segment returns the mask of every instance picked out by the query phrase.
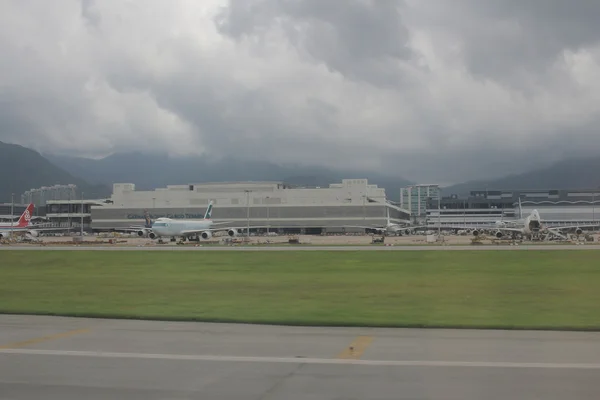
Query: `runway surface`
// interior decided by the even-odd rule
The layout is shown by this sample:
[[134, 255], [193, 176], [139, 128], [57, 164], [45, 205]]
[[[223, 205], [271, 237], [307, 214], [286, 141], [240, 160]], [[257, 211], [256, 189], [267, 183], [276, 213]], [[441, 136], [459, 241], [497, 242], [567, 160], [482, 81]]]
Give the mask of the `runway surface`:
[[8, 246], [0, 246], [0, 250], [20, 250], [43, 251], [61, 250], [74, 251], [92, 250], [107, 251], [455, 251], [496, 250], [501, 251], [534, 250], [542, 251], [549, 250], [600, 250], [600, 246], [590, 245], [520, 245], [516, 246], [506, 245], [478, 245], [442, 246], [438, 245], [426, 246], [332, 246], [312, 246], [308, 245], [290, 246], [194, 246], [187, 245], [181, 246], [174, 245], [156, 246], [96, 246], [92, 245], [70, 246], [42, 246], [20, 245], [10, 245]]
[[185, 399], [416, 399], [600, 399], [600, 333], [566, 332], [447, 330], [290, 327], [246, 325], [115, 320], [0, 315], [0, 398], [5, 399]]

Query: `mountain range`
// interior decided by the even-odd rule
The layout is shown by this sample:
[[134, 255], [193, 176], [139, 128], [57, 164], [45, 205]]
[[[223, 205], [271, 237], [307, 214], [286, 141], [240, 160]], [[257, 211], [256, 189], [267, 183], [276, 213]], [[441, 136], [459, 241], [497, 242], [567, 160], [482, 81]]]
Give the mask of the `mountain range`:
[[591, 158], [571, 159], [558, 162], [548, 167], [535, 170], [519, 174], [514, 174], [498, 179], [486, 181], [471, 181], [447, 187], [442, 189], [444, 195], [454, 194], [463, 195], [467, 194], [472, 190], [512, 190], [535, 189], [591, 189], [600, 187], [600, 157], [595, 157]]
[[[15, 201], [19, 201], [22, 193], [29, 189], [58, 184], [77, 184], [79, 194], [82, 190], [86, 198], [108, 197], [112, 191], [112, 183], [135, 183], [137, 189], [147, 190], [168, 185], [228, 181], [282, 181], [292, 185], [326, 187], [345, 178], [367, 178], [369, 182], [385, 188], [389, 199], [398, 201], [400, 188], [415, 183], [403, 177], [357, 170], [339, 170], [317, 166], [281, 165], [263, 161], [249, 161], [233, 158], [213, 160], [207, 157], [188, 157], [176, 158], [163, 154], [117, 153], [101, 159], [94, 159], [47, 154], [43, 156], [36, 151], [17, 145], [0, 142], [0, 202], [10, 201], [11, 193], [15, 193]], [[441, 193], [464, 195], [473, 190], [550, 189], [580, 189], [600, 187], [600, 157], [565, 160], [545, 168], [486, 181], [471, 181], [443, 188]]]
[[105, 158], [99, 159], [45, 155], [48, 159], [56, 165], [68, 171], [75, 171], [81, 177], [94, 184], [119, 182], [136, 184], [136, 189], [147, 190], [168, 185], [214, 182], [237, 181], [282, 181], [291, 185], [328, 187], [330, 183], [335, 183], [348, 178], [368, 178], [369, 182], [385, 188], [390, 199], [399, 199], [400, 188], [413, 183], [401, 177], [356, 170], [338, 170], [317, 166], [283, 165], [262, 161], [248, 161], [234, 158], [212, 159], [205, 157], [186, 157], [174, 158], [164, 154], [117, 153]]
[[13, 193], [15, 202], [20, 202], [20, 196], [27, 190], [58, 184], [77, 184], [77, 196], [84, 190], [84, 197], [103, 197], [111, 194], [111, 189], [106, 185], [95, 185], [89, 184], [82, 178], [76, 176], [57, 166], [35, 151], [18, 145], [0, 142], [0, 202], [10, 202]]

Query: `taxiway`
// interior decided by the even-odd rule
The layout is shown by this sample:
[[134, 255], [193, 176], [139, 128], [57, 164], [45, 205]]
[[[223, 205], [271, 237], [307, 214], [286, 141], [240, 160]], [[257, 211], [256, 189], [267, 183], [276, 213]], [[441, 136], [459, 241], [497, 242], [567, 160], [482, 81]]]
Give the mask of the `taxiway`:
[[372, 246], [360, 245], [356, 246], [350, 245], [330, 246], [322, 245], [316, 246], [312, 245], [268, 246], [203, 246], [185, 245], [181, 246], [173, 245], [139, 246], [114, 246], [92, 245], [53, 245], [43, 246], [15, 244], [11, 245], [0, 246], [0, 250], [20, 250], [43, 251], [53, 250], [68, 251], [98, 250], [103, 251], [455, 251], [496, 250], [500, 251], [549, 250], [600, 250], [600, 246], [590, 245], [503, 245], [455, 245], [451, 246], [437, 245]]
[[1, 397], [8, 399], [105, 399], [109, 398], [150, 399], [429, 399], [595, 399], [600, 398], [600, 386], [596, 383], [600, 370], [600, 333], [584, 332], [507, 331], [289, 327], [274, 326], [94, 319], [35, 316], [0, 315], [0, 379]]

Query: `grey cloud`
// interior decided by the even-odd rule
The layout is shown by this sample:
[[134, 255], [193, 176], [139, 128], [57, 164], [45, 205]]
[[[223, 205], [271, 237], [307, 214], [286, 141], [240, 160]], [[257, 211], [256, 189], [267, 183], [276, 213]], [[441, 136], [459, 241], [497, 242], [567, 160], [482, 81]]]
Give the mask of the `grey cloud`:
[[[561, 9], [552, 1], [542, 17], [510, 0], [506, 9], [489, 0], [447, 2], [441, 0], [406, 4], [402, 2], [234, 0], [215, 17], [218, 8], [193, 3], [96, 1], [65, 0], [40, 11], [34, 4], [15, 0], [0, 5], [0, 91], [0, 140], [21, 143], [47, 152], [92, 155], [131, 150], [205, 153], [209, 155], [378, 170], [417, 180], [452, 182], [516, 172], [566, 157], [592, 154], [600, 149], [598, 100], [600, 72], [592, 45], [596, 43], [594, 27], [582, 16], [580, 29], [567, 32], [566, 24], [578, 22], [575, 10], [553, 31], [541, 24]], [[564, 49], [590, 48], [591, 61], [576, 65], [586, 88], [575, 82], [571, 71], [544, 73]], [[502, 27], [513, 19], [523, 32], [514, 37]], [[527, 96], [519, 92], [519, 80], [529, 85]], [[460, 42], [460, 58], [456, 58], [452, 45]], [[531, 44], [519, 43], [519, 37], [527, 37]], [[18, 30], [14, 21], [24, 21]]]
[[477, 76], [499, 80], [506, 84], [521, 85], [528, 87], [543, 83], [543, 79], [538, 79], [540, 74], [551, 74], [555, 62], [560, 62], [564, 50], [576, 51], [600, 43], [600, 26], [597, 21], [600, 14], [600, 2], [593, 0], [580, 0], [573, 2], [558, 0], [507, 0], [503, 1], [491, 0], [458, 0], [454, 1], [432, 0], [420, 21], [437, 28], [442, 27], [441, 34], [457, 41], [461, 44], [466, 64], [471, 72]]
[[269, 29], [276, 25], [285, 34], [290, 43], [302, 53], [351, 79], [361, 79], [377, 85], [394, 85], [403, 78], [394, 64], [413, 58], [413, 52], [407, 45], [409, 33], [402, 21], [402, 9], [405, 3], [401, 0], [350, 0], [342, 2], [314, 0], [231, 0], [226, 8], [215, 19], [219, 32], [239, 40], [247, 36], [262, 38]]
[[95, 10], [94, 6], [95, 0], [81, 0], [81, 14], [84, 19], [92, 26], [97, 26], [100, 24], [101, 20], [99, 13]]

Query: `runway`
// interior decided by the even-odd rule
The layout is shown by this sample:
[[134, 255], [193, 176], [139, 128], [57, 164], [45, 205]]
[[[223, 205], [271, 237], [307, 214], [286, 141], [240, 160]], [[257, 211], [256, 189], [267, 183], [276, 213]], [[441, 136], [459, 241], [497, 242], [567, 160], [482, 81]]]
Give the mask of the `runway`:
[[5, 399], [103, 399], [112, 398], [145, 399], [459, 399], [599, 399], [600, 393], [597, 378], [600, 374], [600, 333], [568, 332], [448, 330], [292, 327], [224, 324], [141, 321], [0, 315], [0, 398]]
[[600, 250], [600, 246], [592, 245], [520, 245], [516, 246], [506, 245], [454, 245], [450, 246], [436, 245], [370, 246], [363, 245], [331, 246], [322, 245], [318, 246], [305, 245], [291, 246], [197, 246], [186, 245], [180, 246], [175, 245], [153, 246], [104, 246], [98, 245], [48, 246], [14, 245], [0, 246], [0, 250], [60, 251], [87, 251], [91, 250], [106, 251], [466, 251], [496, 250], [501, 251], [520, 251], [533, 250], [537, 251], [564, 250]]

